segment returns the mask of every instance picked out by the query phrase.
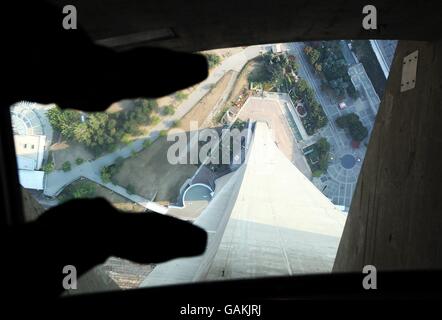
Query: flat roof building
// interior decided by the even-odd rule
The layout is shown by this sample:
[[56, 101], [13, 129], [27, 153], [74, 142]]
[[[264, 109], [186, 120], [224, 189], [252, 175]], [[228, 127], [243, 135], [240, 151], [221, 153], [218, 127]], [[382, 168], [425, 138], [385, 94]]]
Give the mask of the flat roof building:
[[14, 139], [15, 145], [19, 178], [20, 183], [23, 187], [28, 189], [43, 190], [44, 188], [44, 171], [41, 171], [44, 155], [44, 150], [46, 142], [46, 136], [42, 135], [14, 135]]
[[45, 172], [44, 171], [24, 170], [18, 170], [20, 183], [23, 187], [27, 189], [42, 190], [44, 189], [44, 176]]
[[30, 170], [37, 170], [41, 169], [43, 161], [45, 144], [46, 140], [46, 136], [42, 135], [14, 135], [14, 139], [17, 159], [18, 167], [19, 169]]

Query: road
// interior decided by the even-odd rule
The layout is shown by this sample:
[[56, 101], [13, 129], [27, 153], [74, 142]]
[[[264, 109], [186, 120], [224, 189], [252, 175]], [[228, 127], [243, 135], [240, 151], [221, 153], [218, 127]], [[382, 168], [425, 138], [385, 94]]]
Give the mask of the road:
[[103, 166], [107, 166], [113, 164], [118, 157], [128, 158], [134, 151], [140, 151], [143, 146], [143, 142], [147, 139], [153, 141], [158, 137], [161, 130], [166, 130], [170, 128], [174, 121], [179, 120], [197, 104], [224, 75], [227, 72], [231, 70], [239, 72], [249, 60], [259, 55], [264, 48], [262, 45], [256, 46], [249, 46], [242, 51], [231, 56], [222, 61], [222, 63], [211, 72], [207, 79], [200, 83], [196, 89], [191, 93], [185, 101], [178, 106], [174, 115], [166, 117], [146, 135], [128, 145], [96, 159], [73, 167], [71, 171], [65, 172], [61, 170], [57, 170], [47, 174], [44, 195], [52, 197], [58, 195], [64, 187], [81, 177], [85, 177], [101, 184], [121, 195], [132, 200], [149, 209], [157, 211], [164, 211], [165, 207], [159, 208], [158, 205], [148, 200], [135, 195], [129, 195], [124, 188], [111, 184], [102, 184], [100, 177], [100, 171]]

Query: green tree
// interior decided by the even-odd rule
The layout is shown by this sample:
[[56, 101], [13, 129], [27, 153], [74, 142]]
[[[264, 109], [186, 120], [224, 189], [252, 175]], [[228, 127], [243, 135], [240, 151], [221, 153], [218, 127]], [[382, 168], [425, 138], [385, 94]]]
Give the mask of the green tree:
[[43, 166], [43, 171], [47, 173], [49, 173], [53, 171], [54, 169], [54, 165], [52, 161], [47, 163]]
[[[123, 157], [120, 156], [115, 159], [114, 163], [106, 167], [105, 171], [104, 172], [104, 177], [108, 182], [112, 182], [113, 184], [117, 184], [115, 177], [118, 173], [123, 165], [124, 161]], [[132, 151], [132, 156], [137, 154], [137, 152], [136, 151]]]
[[180, 91], [176, 93], [175, 94], [175, 99], [180, 102], [186, 99], [188, 95], [185, 93], [181, 91]]
[[143, 148], [146, 149], [151, 146], [152, 143], [150, 139], [147, 139], [143, 141]]
[[75, 160], [77, 165], [81, 165], [84, 161], [84, 159], [80, 157], [77, 157], [79, 158], [75, 158], [77, 159]]
[[175, 112], [175, 108], [171, 105], [167, 105], [163, 107], [162, 111], [163, 115], [173, 115]]
[[219, 64], [221, 61], [221, 57], [219, 55], [210, 53], [206, 53], [205, 55], [207, 59], [209, 68], [212, 68]]
[[74, 135], [74, 131], [76, 127], [81, 121], [81, 116], [79, 112], [74, 110], [62, 110], [57, 107], [47, 110], [47, 116], [50, 123], [52, 127], [60, 132], [64, 137], [68, 139], [72, 139]]
[[133, 185], [132, 184], [128, 184], [126, 188], [127, 193], [131, 195], [134, 194], [135, 194], [135, 189]]
[[65, 161], [62, 165], [62, 170], [65, 172], [67, 172], [71, 170], [71, 165], [70, 161]]
[[300, 93], [304, 93], [307, 88], [308, 88], [308, 85], [306, 81], [307, 80], [301, 79], [297, 82], [297, 91]]
[[160, 117], [159, 117], [156, 115], [155, 115], [151, 117], [150, 124], [153, 125], [157, 125], [161, 121]]
[[346, 130], [353, 140], [360, 142], [368, 136], [368, 129], [364, 126], [360, 120], [358, 115], [354, 113], [351, 113], [337, 118], [335, 122], [339, 128], [342, 128]]
[[73, 134], [74, 139], [78, 142], [85, 144], [87, 146], [91, 145], [93, 133], [88, 126], [87, 123], [79, 123], [75, 128]]
[[100, 175], [101, 179], [104, 183], [108, 183], [111, 182], [112, 174], [110, 166], [103, 166], [100, 172]]
[[61, 202], [65, 202], [69, 200], [74, 199], [92, 198], [96, 196], [96, 185], [94, 182], [87, 180], [78, 180], [67, 187], [63, 191], [59, 197], [58, 197]]
[[316, 65], [314, 64], [319, 60], [320, 56], [320, 52], [318, 50], [314, 49], [310, 52], [309, 57], [310, 55], [310, 62], [312, 65]]

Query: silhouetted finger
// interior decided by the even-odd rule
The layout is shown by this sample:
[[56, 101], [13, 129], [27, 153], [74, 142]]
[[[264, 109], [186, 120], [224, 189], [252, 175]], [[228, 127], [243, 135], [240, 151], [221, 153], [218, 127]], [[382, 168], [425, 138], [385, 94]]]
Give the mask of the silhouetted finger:
[[46, 241], [44, 248], [50, 249], [52, 244], [63, 240], [63, 245], [66, 250], [58, 255], [59, 258], [76, 263], [84, 270], [102, 262], [110, 256], [115, 256], [141, 263], [157, 263], [180, 257], [194, 256], [204, 252], [207, 240], [206, 232], [200, 228], [184, 221], [168, 216], [151, 212], [141, 213], [126, 213], [118, 211], [103, 199], [87, 199], [70, 201], [50, 210], [37, 220], [37, 226], [40, 230], [40, 241]]
[[103, 111], [116, 101], [138, 97], [153, 98], [163, 96], [188, 87], [206, 79], [208, 72], [207, 60], [202, 55], [172, 51], [167, 49], [141, 48], [120, 52], [93, 44], [81, 27], [75, 30], [64, 30], [62, 26], [62, 11], [50, 5], [30, 2], [29, 6], [15, 6], [9, 10], [6, 19], [20, 21], [13, 35], [8, 35], [5, 43], [8, 47], [3, 70], [5, 77], [8, 78], [7, 87], [2, 98], [9, 104], [22, 100], [44, 103], [56, 103], [63, 108], [73, 108], [88, 111]]

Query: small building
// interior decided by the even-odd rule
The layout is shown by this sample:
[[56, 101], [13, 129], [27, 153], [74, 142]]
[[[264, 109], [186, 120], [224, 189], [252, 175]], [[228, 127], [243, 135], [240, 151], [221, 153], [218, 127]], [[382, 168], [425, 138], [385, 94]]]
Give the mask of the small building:
[[30, 170], [37, 170], [41, 169], [43, 161], [44, 155], [44, 151], [46, 140], [46, 136], [42, 135], [14, 135], [14, 139], [17, 159], [19, 169]]
[[43, 171], [27, 170], [21, 170], [19, 169], [18, 171], [20, 183], [24, 188], [28, 189], [43, 190], [44, 188], [44, 176], [45, 172]]
[[18, 170], [20, 183], [23, 187], [28, 189], [43, 190], [44, 188], [44, 171], [41, 171], [44, 155], [46, 136], [42, 135], [14, 135], [14, 139], [16, 152]]

